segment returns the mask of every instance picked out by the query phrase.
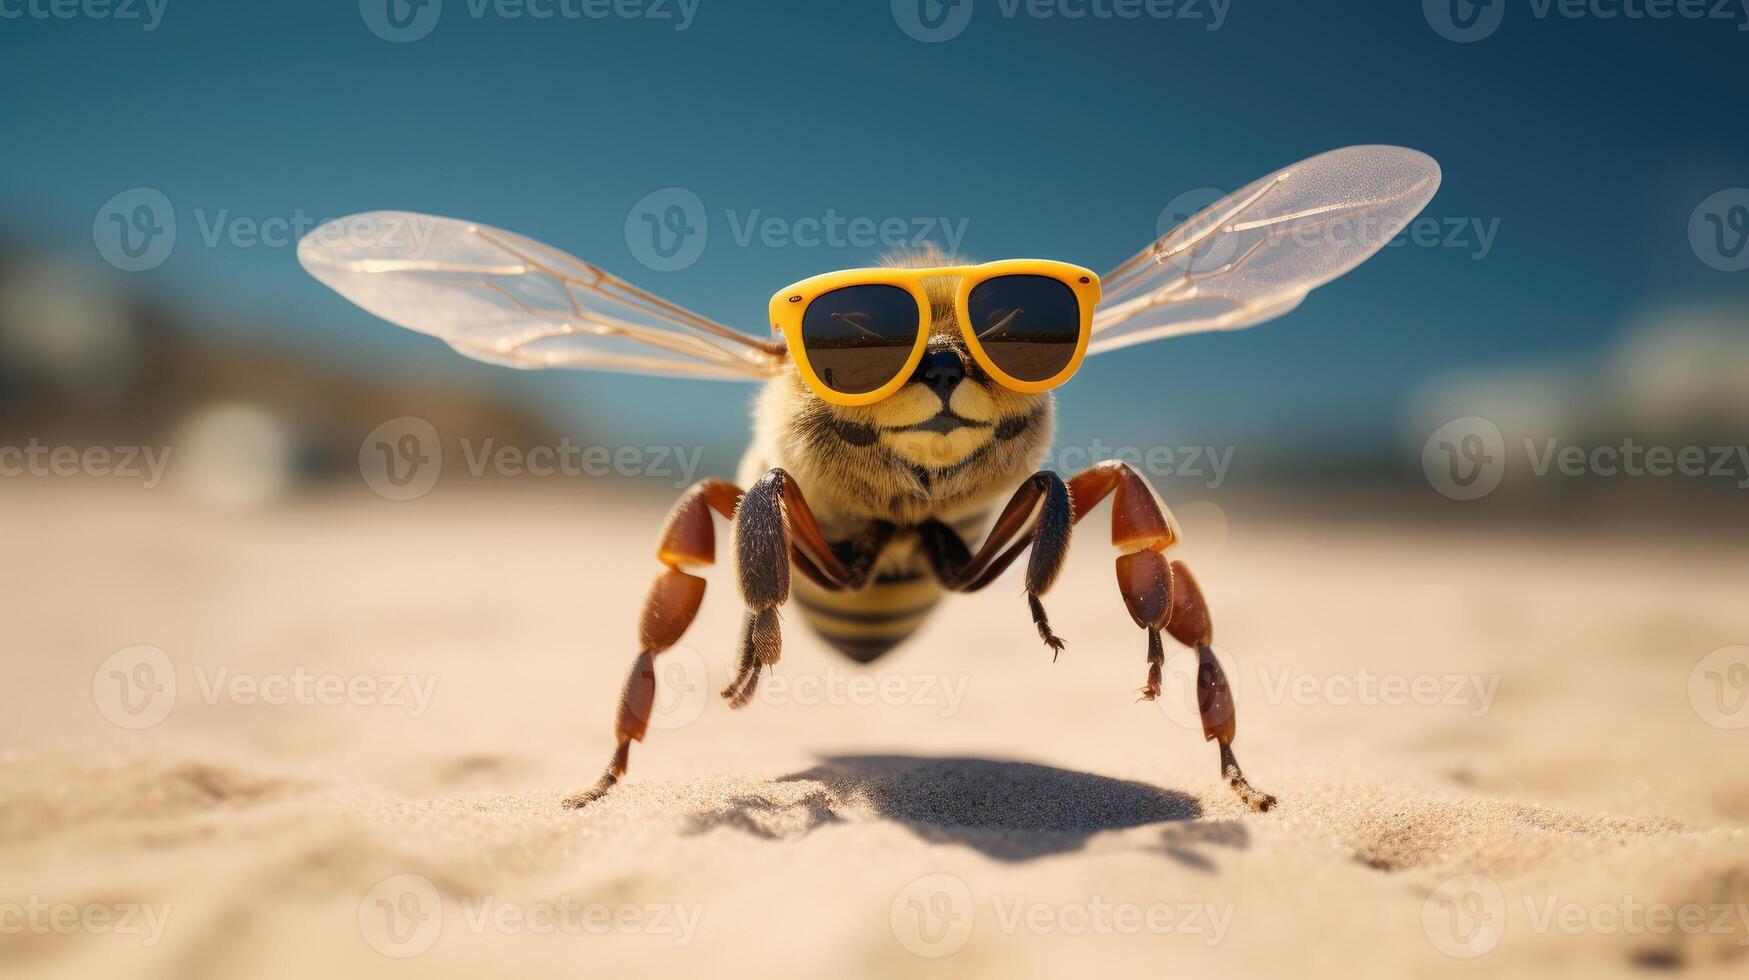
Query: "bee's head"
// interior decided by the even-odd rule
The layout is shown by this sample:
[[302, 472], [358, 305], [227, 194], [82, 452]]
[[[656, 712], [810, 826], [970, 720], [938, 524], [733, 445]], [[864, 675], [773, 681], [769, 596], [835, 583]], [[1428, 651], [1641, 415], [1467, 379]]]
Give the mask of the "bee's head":
[[[809, 390], [793, 366], [790, 371], [796, 395], [805, 400], [804, 415], [812, 421], [811, 428], [826, 430], [832, 439], [857, 447], [882, 447], [914, 467], [937, 472], [961, 466], [976, 456], [1009, 458], [1028, 455], [1048, 438], [1051, 395], [1022, 393], [1008, 389], [987, 374], [968, 351], [954, 307], [956, 283], [950, 276], [924, 281], [932, 305], [932, 327], [925, 355], [905, 384], [892, 395], [872, 405], [851, 407], [829, 404]], [[932, 247], [886, 256], [883, 265], [912, 268], [966, 264]]]

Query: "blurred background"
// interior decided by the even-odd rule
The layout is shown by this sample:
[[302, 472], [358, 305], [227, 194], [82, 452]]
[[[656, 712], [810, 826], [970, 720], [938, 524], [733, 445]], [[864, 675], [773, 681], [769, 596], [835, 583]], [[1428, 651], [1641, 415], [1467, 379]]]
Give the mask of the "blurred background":
[[[1749, 4], [1452, 0], [0, 0], [0, 740], [0, 973], [9, 976], [460, 976], [576, 972], [770, 972], [774, 949], [806, 976], [1065, 974], [1091, 962], [1231, 977], [1339, 969], [1344, 977], [1454, 976], [1501, 933], [1457, 928], [1459, 913], [1558, 900], [1609, 913], [1625, 901], [1734, 906], [1721, 931], [1676, 935], [1537, 927], [1520, 914], [1484, 966], [1500, 975], [1688, 969], [1739, 976], [1749, 938], [1745, 497], [1749, 472]], [[978, 260], [1041, 256], [1108, 270], [1226, 192], [1317, 152], [1368, 142], [1416, 147], [1444, 166], [1438, 196], [1390, 246], [1276, 323], [1093, 357], [1059, 394], [1058, 468], [1124, 457], [1152, 479], [1187, 531], [1180, 549], [1209, 595], [1240, 713], [1243, 765], [1283, 806], [1251, 815], [1225, 786], [1196, 716], [1197, 656], [1175, 650], [1157, 705], [1133, 704], [1144, 640], [1120, 608], [1102, 528], [1084, 529], [1048, 605], [1071, 647], [1055, 665], [1041, 652], [1014, 580], [947, 604], [892, 658], [859, 669], [795, 626], [775, 677], [830, 691], [844, 678], [967, 695], [950, 705], [794, 698], [733, 713], [720, 702], [741, 614], [728, 567], [716, 569], [698, 624], [662, 663], [658, 728], [616, 793], [581, 813], [559, 805], [600, 771], [664, 512], [687, 483], [735, 473], [755, 389], [736, 383], [493, 368], [363, 313], [303, 273], [295, 243], [324, 220], [384, 208], [462, 217], [543, 240], [708, 317], [760, 335], [774, 288], [929, 244]], [[945, 952], [909, 932], [960, 895], [1047, 902], [1207, 902], [1235, 912], [1233, 943], [1002, 929], [987, 910]], [[703, 908], [697, 942], [678, 950], [634, 929], [582, 938], [471, 928], [460, 903], [495, 897], [529, 910], [569, 900]], [[87, 924], [78, 935], [19, 916], [143, 906], [169, 916], [162, 943]], [[1432, 698], [1344, 695], [1379, 679]]]
[[[867, 264], [888, 249], [935, 242], [978, 259], [1038, 255], [1108, 269], [1220, 193], [1323, 149], [1370, 141], [1418, 147], [1442, 162], [1445, 184], [1421, 218], [1369, 263], [1263, 330], [1172, 341], [1090, 361], [1061, 398], [1061, 444], [1143, 458], [1164, 488], [1289, 490], [1289, 499], [1361, 500], [1473, 521], [1481, 513], [1678, 524], [1739, 502], [1749, 459], [1707, 452], [1705, 467], [1676, 468], [1679, 451], [1749, 442], [1749, 190], [1749, 90], [1740, 84], [1745, 18], [1575, 15], [1528, 5], [1187, 2], [1167, 5], [954, 3], [654, 2], [615, 9], [574, 2], [141, 3], [135, 6], [17, 4], [0, 24], [5, 145], [0, 175], [0, 438], [21, 448], [71, 446], [169, 446], [163, 481], [215, 504], [268, 505], [316, 488], [359, 483], [358, 447], [380, 423], [408, 415], [430, 421], [451, 452], [441, 479], [468, 478], [457, 443], [688, 450], [701, 473], [728, 473], [745, 442], [748, 386], [577, 373], [529, 374], [475, 364], [351, 307], [300, 271], [294, 242], [322, 220], [369, 209], [410, 209], [473, 219], [540, 238], [711, 317], [757, 333], [771, 289], [821, 271]], [[572, 481], [576, 493], [667, 492], [674, 480], [644, 464]], [[1607, 453], [1636, 445], [1669, 448], [1668, 476], [1615, 474]], [[1452, 508], [1439, 470], [1464, 480], [1476, 466], [1498, 470], [1489, 498]], [[1578, 466], [1550, 465], [1550, 448], [1586, 454]], [[1220, 476], [1183, 449], [1227, 457]]]

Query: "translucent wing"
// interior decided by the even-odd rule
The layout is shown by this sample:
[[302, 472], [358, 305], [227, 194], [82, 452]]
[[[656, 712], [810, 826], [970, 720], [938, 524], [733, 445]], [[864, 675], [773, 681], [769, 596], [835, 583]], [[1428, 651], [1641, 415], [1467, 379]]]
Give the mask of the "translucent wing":
[[439, 337], [460, 353], [482, 361], [520, 368], [570, 367], [722, 379], [759, 379], [775, 375], [784, 360], [783, 348], [729, 328], [652, 295], [592, 265], [527, 238], [470, 222], [406, 212], [370, 212], [332, 221], [311, 232], [299, 244], [299, 261], [312, 276], [364, 309], [399, 326]]
[[1103, 300], [1094, 314], [1089, 353], [1099, 353], [1155, 339], [1203, 331], [1241, 329], [1281, 315], [1296, 307], [1310, 290], [1348, 272], [1384, 246], [1418, 214], [1440, 185], [1440, 168], [1432, 158], [1414, 150], [1389, 146], [1356, 146], [1327, 152], [1276, 172], [1225, 197], [1164, 236], [1103, 278]]

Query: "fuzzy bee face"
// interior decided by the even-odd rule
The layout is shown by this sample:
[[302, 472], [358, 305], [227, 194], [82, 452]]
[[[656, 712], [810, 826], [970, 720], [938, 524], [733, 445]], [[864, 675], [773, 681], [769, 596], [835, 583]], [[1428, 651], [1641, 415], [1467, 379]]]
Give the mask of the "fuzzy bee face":
[[[1050, 442], [1053, 396], [1013, 392], [991, 378], [968, 353], [953, 308], [953, 280], [926, 283], [933, 305], [932, 332], [925, 356], [906, 384], [891, 396], [870, 406], [839, 407], [817, 397], [793, 367], [768, 384], [757, 411], [758, 430], [783, 465], [802, 479], [812, 507], [851, 519], [882, 519], [904, 524], [974, 510], [1030, 475]], [[936, 253], [900, 259], [905, 265], [932, 266], [954, 262]]]

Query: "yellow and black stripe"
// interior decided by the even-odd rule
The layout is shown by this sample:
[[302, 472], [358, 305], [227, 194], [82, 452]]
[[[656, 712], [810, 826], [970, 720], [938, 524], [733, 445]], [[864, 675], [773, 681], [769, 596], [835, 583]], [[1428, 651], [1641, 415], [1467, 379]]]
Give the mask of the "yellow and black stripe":
[[[837, 650], [859, 663], [869, 663], [896, 647], [917, 630], [946, 593], [924, 553], [912, 539], [894, 542], [875, 565], [879, 570], [867, 586], [858, 591], [831, 591], [802, 576], [793, 577], [791, 598], [809, 626]], [[979, 514], [952, 523], [960, 534], [980, 531], [988, 515]]]
[[792, 597], [807, 623], [833, 647], [859, 663], [868, 663], [897, 646], [918, 628], [940, 600], [944, 590], [929, 570], [878, 574], [862, 591], [829, 591], [804, 578], [793, 579]]

